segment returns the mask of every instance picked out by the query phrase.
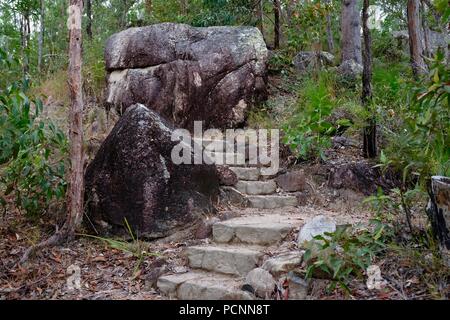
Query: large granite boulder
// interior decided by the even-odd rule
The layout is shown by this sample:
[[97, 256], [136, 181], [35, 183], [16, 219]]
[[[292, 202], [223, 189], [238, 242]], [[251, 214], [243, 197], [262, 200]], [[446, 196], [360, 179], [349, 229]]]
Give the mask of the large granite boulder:
[[266, 98], [266, 67], [268, 51], [260, 31], [253, 27], [218, 27], [198, 28], [183, 24], [163, 23], [144, 27], [128, 29], [113, 35], [107, 41], [105, 51], [106, 68], [108, 72], [107, 81], [106, 104], [123, 110], [136, 103], [141, 103], [153, 109], [179, 127], [191, 129], [195, 120], [203, 120], [206, 128], [229, 128], [244, 124], [247, 112], [253, 103]]
[[[162, 118], [155, 112], [142, 105], [133, 105], [127, 109], [104, 142], [93, 161], [88, 166], [85, 176], [85, 196], [89, 219], [97, 230], [110, 233], [122, 233], [125, 218], [131, 226], [141, 236], [149, 238], [163, 237], [192, 224], [205, 213], [211, 212], [219, 192], [219, 179], [214, 165], [198, 164], [183, 164], [175, 165], [171, 160], [172, 148], [180, 142], [170, 140], [174, 128], [170, 123]], [[191, 159], [195, 159], [192, 151]]]

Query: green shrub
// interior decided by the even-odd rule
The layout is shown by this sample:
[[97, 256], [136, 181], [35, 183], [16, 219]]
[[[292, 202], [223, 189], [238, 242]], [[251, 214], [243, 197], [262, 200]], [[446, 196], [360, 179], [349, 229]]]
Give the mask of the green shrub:
[[401, 126], [390, 133], [388, 146], [380, 159], [381, 167], [393, 167], [402, 172], [405, 186], [411, 183], [419, 182], [422, 186], [426, 185], [432, 175], [450, 175], [450, 101], [450, 81], [449, 70], [444, 61], [443, 53], [441, 51], [432, 62], [429, 75], [413, 89], [410, 99], [410, 103], [399, 111], [398, 117], [402, 119]]
[[317, 78], [312, 77], [306, 79], [299, 84], [300, 89], [298, 97], [297, 109], [287, 123], [283, 125], [283, 142], [288, 145], [297, 157], [305, 160], [318, 157], [325, 159], [324, 151], [331, 146], [331, 138], [340, 128], [349, 126], [352, 123], [347, 119], [340, 119], [333, 124], [329, 118], [334, 108], [341, 102], [336, 98], [335, 89], [335, 75], [331, 72], [324, 71], [319, 74]]
[[335, 232], [317, 236], [311, 241], [307, 243], [304, 259], [308, 266], [306, 274], [306, 278], [311, 278], [314, 274], [323, 273], [332, 280], [331, 286], [328, 288], [332, 290], [338, 285], [348, 291], [348, 284], [352, 276], [356, 276], [362, 278], [368, 266], [372, 264], [375, 257], [385, 250], [387, 241], [391, 235], [390, 228], [379, 220], [370, 220], [371, 228], [360, 228], [344, 226], [339, 226]]
[[29, 85], [29, 80], [25, 79], [13, 83], [0, 92], [0, 198], [1, 204], [6, 205], [5, 196], [14, 195], [14, 204], [19, 210], [23, 210], [28, 216], [35, 216], [46, 211], [53, 201], [64, 198], [66, 188], [65, 173], [65, 159], [67, 151], [67, 143], [65, 135], [51, 122], [46, 123], [39, 118], [43, 108], [42, 102], [38, 99], [32, 99], [26, 95]]
[[403, 51], [404, 49], [400, 47], [397, 40], [393, 36], [391, 31], [380, 32], [376, 30], [373, 30], [372, 35], [372, 49], [373, 57], [381, 59], [389, 63], [398, 62], [407, 57], [407, 53]]

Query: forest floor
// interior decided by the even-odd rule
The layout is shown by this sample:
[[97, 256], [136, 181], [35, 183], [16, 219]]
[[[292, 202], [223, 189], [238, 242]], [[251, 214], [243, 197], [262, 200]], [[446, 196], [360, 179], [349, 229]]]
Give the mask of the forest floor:
[[[132, 250], [121, 250], [104, 240], [78, 235], [74, 241], [61, 246], [43, 249], [38, 255], [22, 266], [17, 263], [26, 249], [51, 235], [60, 221], [61, 217], [43, 216], [33, 221], [26, 218], [18, 211], [10, 210], [0, 215], [0, 299], [143, 299], [150, 300], [165, 299], [154, 289], [156, 278], [153, 269], [165, 263], [169, 271], [177, 273], [186, 271], [186, 261], [182, 254], [183, 248], [203, 242], [190, 236], [169, 241], [162, 240], [150, 242], [138, 241], [140, 255]], [[375, 214], [362, 202], [366, 196], [357, 190], [343, 188], [337, 189], [328, 186], [327, 177], [330, 166], [362, 161], [360, 145], [350, 138], [344, 144], [340, 143], [334, 144], [327, 152], [327, 161], [306, 162], [295, 164], [286, 155], [284, 166], [289, 166], [290, 170], [303, 169], [307, 175], [308, 192], [303, 206], [279, 209], [300, 212], [307, 218], [324, 212], [338, 220], [353, 224], [358, 223], [367, 223]], [[441, 293], [450, 292], [450, 284], [440, 281], [446, 276], [433, 278], [434, 282], [427, 283], [423, 281], [423, 273], [427, 271], [408, 256], [404, 257], [393, 253], [376, 262], [382, 271], [382, 275], [386, 282], [382, 290], [368, 290], [364, 279], [354, 279], [349, 285], [349, 294], [339, 289], [330, 292], [326, 290], [327, 280], [314, 280], [309, 294], [310, 299], [427, 299], [436, 297], [433, 292]], [[92, 158], [96, 150], [113, 125], [117, 116], [107, 117], [103, 110], [93, 101], [86, 113], [85, 124], [87, 158]], [[50, 95], [46, 115], [64, 128], [65, 119], [64, 110]], [[274, 104], [289, 103], [292, 97], [281, 90], [274, 90], [271, 99]], [[72, 275], [71, 270], [80, 268], [81, 288], [69, 290], [68, 283]], [[219, 211], [231, 210], [240, 214], [247, 214], [256, 209], [244, 209], [233, 207], [220, 207]], [[414, 223], [421, 224], [426, 223], [417, 217]], [[288, 241], [296, 242], [294, 235]]]
[[[170, 241], [139, 242], [145, 252], [152, 253], [137, 257], [131, 252], [118, 249], [104, 241], [80, 235], [73, 241], [58, 247], [46, 248], [25, 265], [21, 266], [17, 264], [24, 251], [31, 245], [51, 235], [54, 230], [54, 224], [44, 217], [37, 221], [31, 221], [16, 211], [8, 211], [1, 216], [0, 239], [0, 299], [143, 299], [147, 300], [164, 299], [153, 287], [156, 279], [151, 270], [166, 263], [168, 271], [178, 273], [187, 271], [186, 261], [182, 253], [184, 248], [205, 242], [191, 236]], [[355, 279], [350, 284], [350, 294], [338, 289], [327, 293], [327, 280], [313, 280], [309, 295], [309, 299], [422, 299], [431, 298], [427, 285], [418, 280], [421, 270], [402, 268], [405, 261], [394, 255], [377, 262], [383, 273], [387, 285], [381, 290], [368, 291], [364, 279]], [[353, 191], [331, 189], [314, 177], [323, 167], [319, 164], [305, 164], [295, 166], [309, 171], [308, 183], [313, 191], [304, 206], [276, 209], [284, 212], [301, 213], [307, 219], [319, 214], [331, 216], [340, 222], [353, 224], [366, 223], [373, 217], [373, 213], [366, 207], [362, 205], [363, 195]], [[73, 266], [79, 266], [81, 277], [81, 288], [70, 290], [67, 282], [71, 275], [70, 271]], [[231, 210], [239, 214], [250, 214], [257, 209], [229, 207], [221, 207], [219, 211]], [[348, 158], [343, 149], [339, 149], [334, 153], [336, 158], [341, 151], [341, 156]], [[287, 241], [296, 242], [294, 233]]]

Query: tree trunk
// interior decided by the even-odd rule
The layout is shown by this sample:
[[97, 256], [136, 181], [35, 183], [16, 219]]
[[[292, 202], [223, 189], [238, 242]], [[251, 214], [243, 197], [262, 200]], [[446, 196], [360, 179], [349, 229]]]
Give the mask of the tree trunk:
[[357, 0], [343, 0], [342, 4], [341, 21], [342, 47], [342, 61], [353, 60], [358, 63], [362, 65], [361, 43], [360, 26], [360, 16], [359, 12], [357, 8]]
[[[152, 0], [144, 0], [144, 10], [146, 14], [150, 16], [152, 14], [153, 2]], [[187, 0], [180, 0], [180, 9], [182, 14], [185, 14], [185, 10], [187, 9]]]
[[257, 26], [259, 29], [264, 39], [264, 11], [263, 9], [264, 5], [264, 1], [262, 0], [257, 0], [258, 2], [258, 4], [256, 6], [257, 21]]
[[427, 20], [426, 15], [426, 9], [425, 5], [422, 0], [421, 3], [421, 7], [422, 17], [422, 23], [424, 46], [424, 56], [426, 57], [430, 57], [432, 56], [432, 52], [430, 44], [430, 29], [429, 29]]
[[44, 21], [45, 7], [44, 0], [40, 0], [40, 18], [39, 16], [40, 22], [40, 28], [38, 38], [38, 72], [41, 73], [42, 65], [43, 48], [44, 34], [45, 27], [44, 25]]
[[[20, 29], [20, 37], [21, 45], [20, 52], [23, 63], [25, 63], [25, 45], [26, 47], [25, 40], [25, 33], [24, 22], [24, 18], [22, 14], [19, 15]], [[26, 75], [25, 68], [25, 67], [23, 64], [22, 67], [24, 76]]]
[[[334, 42], [332, 30], [332, 25], [330, 13], [328, 12], [326, 16], [326, 25], [327, 41], [328, 49], [330, 53], [333, 53], [334, 51]], [[326, 5], [330, 4], [330, 0], [326, 0]]]
[[280, 1], [278, 0], [273, 0], [274, 20], [274, 49], [278, 49], [280, 46]]
[[288, 0], [286, 6], [286, 14], [287, 18], [286, 20], [289, 27], [289, 28], [293, 27], [292, 24], [292, 15], [294, 14], [295, 0]]
[[125, 28], [127, 23], [128, 4], [128, 1], [126, 0], [122, 0], [123, 7], [121, 9], [119, 21], [119, 29], [121, 30]]
[[25, 11], [22, 15], [21, 20], [20, 30], [21, 28], [21, 40], [22, 48], [21, 46], [22, 62], [23, 73], [25, 77], [29, 72], [29, 49], [30, 29], [30, 25], [29, 12]]
[[[187, 15], [188, 13], [188, 0], [180, 0], [180, 7], [182, 15]], [[147, 0], [146, 4], [150, 3], [150, 8], [151, 6], [151, 1]]]
[[410, 58], [413, 74], [416, 79], [425, 74], [427, 70], [423, 57], [423, 36], [421, 30], [420, 18], [419, 7], [419, 0], [408, 0], [407, 5], [408, 30], [409, 34]]
[[[369, 0], [364, 0], [362, 14], [364, 43], [363, 58], [362, 92], [362, 98], [361, 96], [362, 103], [366, 108], [370, 109], [372, 98], [372, 88], [371, 84], [372, 76], [372, 66], [371, 43], [371, 34], [368, 25], [368, 20], [369, 16], [368, 12], [369, 4]], [[364, 128], [363, 137], [363, 156], [369, 158], [373, 158], [377, 156], [376, 139], [376, 124], [375, 117], [372, 115], [368, 120], [368, 125]]]
[[83, 212], [83, 192], [84, 188], [83, 179], [83, 132], [82, 119], [83, 107], [82, 84], [82, 75], [81, 71], [82, 63], [82, 37], [81, 24], [83, 5], [83, 0], [70, 0], [68, 25], [69, 27], [69, 57], [68, 80], [71, 105], [70, 110], [70, 147], [71, 169], [69, 185], [67, 194], [68, 212], [66, 223], [69, 236], [73, 235], [76, 229], [81, 223]]
[[92, 0], [86, 0], [86, 13], [87, 17], [86, 30], [87, 35], [89, 39], [92, 39]]
[[431, 176], [431, 182], [428, 189], [430, 200], [427, 206], [426, 211], [432, 227], [433, 234], [439, 243], [444, 262], [450, 267], [450, 178], [439, 176]]
[[26, 250], [19, 263], [24, 264], [31, 254], [44, 247], [56, 245], [62, 242], [73, 239], [77, 227], [81, 224], [83, 215], [84, 172], [83, 163], [83, 133], [82, 118], [83, 108], [82, 85], [82, 20], [83, 0], [70, 0], [69, 5], [69, 13], [67, 25], [69, 29], [69, 55], [68, 82], [70, 101], [70, 126], [69, 131], [71, 168], [68, 188], [66, 196], [67, 200], [67, 215], [66, 220], [63, 226], [60, 230], [57, 229], [54, 235], [48, 239]]

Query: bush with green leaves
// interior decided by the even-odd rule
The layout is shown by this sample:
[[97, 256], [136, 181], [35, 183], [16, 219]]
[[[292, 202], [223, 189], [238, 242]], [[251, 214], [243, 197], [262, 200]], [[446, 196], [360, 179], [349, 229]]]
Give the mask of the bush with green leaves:
[[341, 118], [334, 123], [330, 120], [330, 116], [335, 107], [341, 102], [336, 98], [334, 73], [326, 71], [321, 71], [318, 76], [305, 79], [299, 84], [300, 90], [298, 96], [297, 108], [292, 116], [283, 126], [283, 143], [289, 146], [295, 155], [299, 158], [303, 160], [313, 159], [317, 157], [325, 159], [325, 155], [324, 151], [331, 146], [331, 138], [340, 130], [351, 125], [350, 119]]
[[383, 168], [394, 168], [402, 172], [404, 188], [417, 182], [424, 187], [428, 185], [431, 175], [450, 175], [450, 71], [444, 60], [443, 52], [438, 52], [435, 58], [431, 60], [429, 75], [413, 89], [409, 104], [403, 108], [398, 116], [402, 121], [401, 126], [390, 133], [388, 146], [381, 154], [380, 161]]
[[338, 285], [343, 289], [348, 291], [348, 285], [353, 275], [362, 278], [368, 266], [372, 264], [375, 257], [386, 249], [386, 244], [391, 236], [391, 232], [390, 227], [378, 220], [372, 219], [369, 227], [362, 227], [338, 226], [335, 232], [325, 234], [316, 236], [312, 240], [307, 243], [304, 256], [304, 260], [308, 266], [306, 273], [306, 278], [311, 278], [315, 275], [320, 274], [332, 280], [329, 290], [333, 290]]
[[44, 122], [40, 117], [43, 107], [41, 100], [28, 97], [26, 93], [29, 88], [30, 82], [27, 78], [13, 83], [4, 89], [0, 88], [0, 201], [3, 206], [7, 204], [6, 198], [13, 195], [15, 207], [30, 216], [36, 216], [45, 212], [54, 201], [62, 199], [66, 191], [65, 168], [65, 162], [67, 151], [67, 140], [63, 132], [50, 122]]
[[[298, 13], [291, 16], [291, 25], [296, 27], [286, 28], [286, 32], [289, 51], [294, 54], [301, 50], [319, 49], [323, 46], [321, 44], [325, 37], [322, 35], [326, 34], [326, 17], [328, 14], [332, 14], [332, 3], [326, 4], [319, 1], [315, 0], [311, 2], [296, 2], [294, 10]], [[315, 48], [311, 48], [312, 45]]]

